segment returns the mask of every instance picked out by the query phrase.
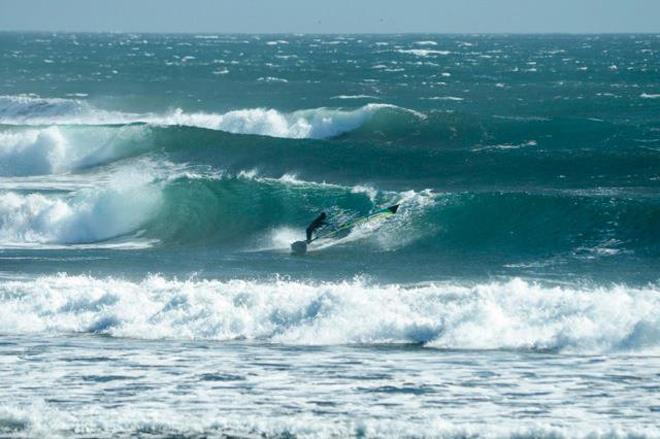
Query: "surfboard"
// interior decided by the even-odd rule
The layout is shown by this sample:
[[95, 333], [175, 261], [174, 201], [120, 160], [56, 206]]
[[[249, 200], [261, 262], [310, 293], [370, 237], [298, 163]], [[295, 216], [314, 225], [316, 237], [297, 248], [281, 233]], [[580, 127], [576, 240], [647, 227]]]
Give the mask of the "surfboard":
[[291, 250], [293, 254], [301, 255], [306, 253], [308, 244], [318, 240], [335, 239], [339, 239], [349, 234], [353, 228], [377, 219], [385, 219], [395, 214], [399, 207], [399, 203], [385, 208], [380, 209], [365, 216], [350, 220], [335, 227], [330, 227], [326, 230], [323, 230], [318, 234], [308, 243], [305, 241], [297, 241], [291, 244]]

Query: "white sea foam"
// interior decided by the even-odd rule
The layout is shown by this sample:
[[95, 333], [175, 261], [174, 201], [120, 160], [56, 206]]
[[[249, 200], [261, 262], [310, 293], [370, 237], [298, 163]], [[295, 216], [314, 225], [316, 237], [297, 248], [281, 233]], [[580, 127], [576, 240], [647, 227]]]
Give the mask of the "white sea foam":
[[257, 243], [244, 251], [249, 252], [278, 251], [276, 252], [289, 253], [291, 244], [296, 241], [305, 239], [305, 232], [299, 228], [287, 227], [277, 227], [267, 231], [256, 239]]
[[407, 112], [421, 118], [425, 117], [422, 113], [388, 104], [380, 103], [371, 103], [353, 110], [335, 109], [322, 107], [285, 113], [274, 109], [258, 108], [237, 110], [221, 113], [186, 112], [180, 109], [165, 114], [139, 114], [107, 111], [96, 109], [82, 101], [59, 99], [47, 99], [28, 97], [0, 96], [0, 124], [17, 125], [91, 125], [147, 123], [147, 124], [168, 126], [172, 125], [189, 126], [225, 131], [238, 134], [252, 134], [288, 138], [322, 138], [331, 137], [358, 128], [380, 111], [396, 111]]
[[655, 99], [660, 98], [660, 94], [655, 94], [643, 93], [639, 96], [642, 98], [649, 99]]
[[335, 136], [358, 128], [370, 119], [378, 112], [385, 109], [410, 112], [421, 118], [423, 114], [387, 104], [368, 104], [355, 110], [341, 110], [321, 108], [284, 113], [271, 109], [254, 109], [230, 111], [224, 114], [192, 113], [185, 113], [179, 110], [163, 118], [157, 117], [147, 121], [153, 123], [163, 123], [167, 125], [179, 125], [194, 126], [240, 134], [256, 134], [274, 137], [291, 138], [326, 138]]
[[480, 146], [473, 148], [473, 151], [492, 150], [508, 150], [524, 148], [524, 147], [537, 146], [538, 142], [535, 140], [530, 140], [525, 142], [517, 144], [500, 144], [492, 145]]
[[288, 83], [288, 80], [281, 78], [269, 76], [267, 77], [259, 77], [257, 80], [261, 82], [269, 82], [274, 83], [272, 82]]
[[359, 94], [357, 95], [339, 95], [331, 97], [330, 99], [350, 100], [351, 99], [381, 99], [377, 97], [376, 96], [363, 94]]
[[430, 100], [439, 100], [454, 101], [459, 102], [464, 100], [464, 98], [452, 96], [434, 96], [430, 97], [423, 98], [421, 99]]
[[104, 182], [106, 175], [102, 172], [96, 172], [93, 176], [86, 174], [73, 174], [69, 173], [57, 175], [46, 175], [15, 177], [0, 177], [0, 191], [61, 191], [68, 192], [78, 190], [84, 188], [90, 188]]
[[0, 247], [38, 247], [63, 244], [79, 244], [97, 242], [135, 232], [157, 212], [162, 202], [160, 189], [153, 182], [153, 176], [138, 167], [122, 169], [110, 177], [103, 186], [84, 188], [66, 195], [33, 193], [27, 194], [16, 192], [0, 192]]
[[43, 130], [32, 130], [21, 132], [0, 132], [0, 175], [23, 175], [46, 174], [60, 172], [67, 164], [65, 158], [67, 150], [66, 141], [56, 126]]
[[82, 435], [86, 437], [113, 437], [144, 436], [145, 432], [154, 437], [293, 437], [310, 438], [345, 437], [382, 438], [421, 437], [449, 439], [470, 438], [501, 439], [513, 438], [522, 439], [562, 439], [566, 438], [593, 439], [642, 439], [658, 437], [657, 429], [643, 425], [623, 428], [614, 424], [594, 422], [582, 422], [565, 425], [556, 422], [526, 421], [512, 422], [506, 418], [496, 423], [455, 422], [438, 415], [406, 419], [378, 416], [366, 416], [352, 417], [345, 414], [338, 414], [332, 417], [309, 413], [299, 413], [294, 416], [283, 414], [276, 415], [258, 410], [253, 414], [244, 413], [238, 414], [221, 407], [197, 406], [193, 417], [186, 411], [179, 411], [153, 404], [112, 405], [101, 409], [97, 406], [79, 408], [67, 411], [57, 408], [54, 404], [37, 401], [29, 405], [18, 405], [9, 401], [0, 407], [0, 433], [10, 433], [9, 437], [65, 437]]
[[421, 49], [398, 49], [398, 53], [411, 54], [416, 56], [425, 57], [432, 55], [441, 55], [445, 56], [451, 54], [451, 51], [443, 50]]
[[657, 351], [660, 344], [660, 291], [657, 286], [633, 287], [622, 285], [606, 287], [545, 286], [519, 279], [470, 285], [443, 283], [407, 286], [391, 285], [370, 285], [360, 281], [329, 283], [309, 283], [283, 280], [259, 281], [172, 280], [153, 275], [137, 282], [113, 278], [61, 275], [0, 283], [0, 332], [8, 334], [27, 333], [63, 334], [77, 332], [103, 333], [118, 337], [228, 340], [242, 338], [303, 345], [366, 343], [423, 343], [431, 347], [461, 349], [546, 349], [583, 352], [634, 351]]
[[[349, 234], [347, 236], [337, 239], [320, 239], [307, 248], [307, 252], [311, 253], [332, 247], [345, 245], [356, 241], [360, 241], [381, 236], [379, 233], [385, 224], [386, 224], [385, 219], [375, 219], [353, 227]], [[385, 245], [390, 244], [390, 240], [384, 239]]]

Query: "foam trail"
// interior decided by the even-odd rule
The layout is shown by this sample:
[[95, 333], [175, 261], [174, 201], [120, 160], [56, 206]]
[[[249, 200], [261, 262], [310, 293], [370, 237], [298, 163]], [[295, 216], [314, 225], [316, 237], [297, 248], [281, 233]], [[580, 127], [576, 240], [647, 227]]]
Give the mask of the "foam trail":
[[[395, 230], [389, 230], [383, 226], [396, 223], [395, 218], [377, 218], [358, 225], [353, 228], [347, 236], [339, 239], [318, 239], [312, 246], [308, 247], [308, 252], [312, 252], [346, 244], [357, 241], [365, 240], [371, 238], [380, 238], [377, 242], [381, 248], [392, 249], [392, 242], [388, 239], [393, 235], [397, 235], [397, 233], [391, 233]], [[386, 233], [379, 233], [384, 229]], [[404, 216], [402, 214], [399, 219]]]
[[304, 231], [300, 228], [284, 227], [279, 227], [271, 230], [259, 239], [260, 245], [256, 246], [257, 247], [249, 250], [252, 251], [262, 251], [277, 250], [285, 252], [289, 252], [291, 243], [300, 240], [305, 239]]
[[0, 284], [0, 333], [61, 333], [82, 332], [103, 333], [118, 337], [228, 340], [242, 338], [303, 345], [361, 343], [423, 343], [433, 347], [461, 349], [546, 349], [585, 352], [630, 351], [657, 351], [660, 346], [660, 291], [657, 286], [635, 288], [622, 285], [609, 287], [549, 287], [519, 279], [470, 285], [447, 283], [408, 286], [390, 285], [368, 285], [361, 281], [330, 283], [311, 283], [278, 280], [270, 281], [181, 281], [152, 276], [139, 281], [64, 275], [46, 276], [30, 280], [8, 281]]

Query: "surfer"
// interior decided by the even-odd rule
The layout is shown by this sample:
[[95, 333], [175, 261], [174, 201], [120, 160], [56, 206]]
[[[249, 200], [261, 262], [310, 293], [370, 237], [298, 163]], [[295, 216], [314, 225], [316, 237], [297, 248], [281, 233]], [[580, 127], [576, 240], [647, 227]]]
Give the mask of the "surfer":
[[[306, 240], [296, 241], [291, 244], [291, 250], [294, 255], [302, 255], [306, 253], [308, 245], [317, 240], [333, 241], [340, 242], [342, 238], [350, 234], [353, 229], [357, 226], [379, 218], [386, 219], [396, 213], [399, 207], [399, 203], [391, 206], [377, 210], [365, 216], [343, 221], [339, 224], [333, 224], [326, 221], [327, 216], [325, 212], [321, 212], [319, 216], [310, 223], [306, 230]], [[315, 238], [311, 237], [319, 227], [330, 225], [330, 230], [323, 230]]]
[[325, 221], [327, 216], [325, 212], [321, 212], [319, 216], [310, 223], [306, 230], [306, 242], [309, 243], [312, 241], [312, 235], [315, 230], [324, 225], [329, 224]]

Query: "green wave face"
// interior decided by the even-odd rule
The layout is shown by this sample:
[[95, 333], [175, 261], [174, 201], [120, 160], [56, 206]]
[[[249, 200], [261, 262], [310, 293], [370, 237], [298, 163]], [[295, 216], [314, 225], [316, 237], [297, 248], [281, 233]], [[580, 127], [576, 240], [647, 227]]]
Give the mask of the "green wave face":
[[381, 191], [371, 188], [307, 183], [286, 176], [279, 179], [245, 176], [212, 178], [179, 178], [166, 184], [163, 189], [162, 208], [147, 227], [147, 236], [161, 240], [164, 245], [212, 246], [238, 249], [248, 247], [267, 234], [281, 228], [293, 230], [298, 240], [304, 237], [304, 228], [321, 211], [329, 212], [330, 220], [368, 214], [379, 208], [400, 202], [402, 207], [383, 227], [357, 241], [346, 243], [345, 250], [426, 254], [430, 257], [438, 254], [493, 253], [515, 256], [546, 257], [555, 254], [624, 254], [628, 252], [643, 256], [656, 256], [660, 248], [660, 235], [656, 226], [660, 217], [660, 201], [654, 196], [631, 196], [626, 192], [598, 192], [563, 190], [546, 191], [464, 192], [445, 193], [429, 191]]

